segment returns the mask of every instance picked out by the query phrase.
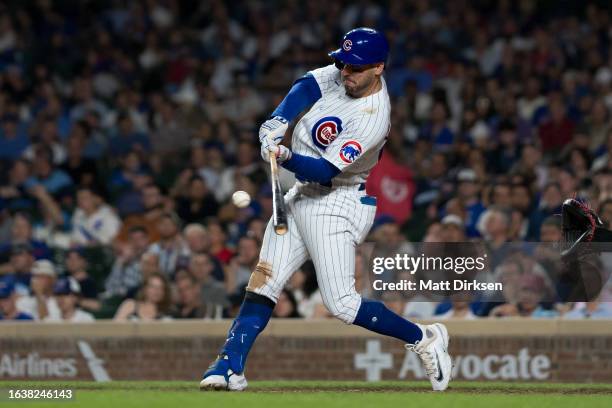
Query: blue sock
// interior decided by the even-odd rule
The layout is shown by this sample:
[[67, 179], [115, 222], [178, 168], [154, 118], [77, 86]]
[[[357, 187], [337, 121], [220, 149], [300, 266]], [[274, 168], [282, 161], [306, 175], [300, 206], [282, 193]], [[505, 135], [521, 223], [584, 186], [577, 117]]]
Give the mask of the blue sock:
[[225, 343], [220, 352], [229, 356], [230, 367], [235, 373], [243, 373], [248, 354], [258, 334], [262, 332], [266, 326], [271, 316], [275, 304], [267, 298], [247, 291], [247, 294], [239, 312], [230, 329]]
[[402, 340], [407, 343], [414, 344], [422, 339], [422, 331], [418, 326], [398, 315], [389, 309], [380, 301], [366, 299], [362, 299], [361, 305], [353, 324], [360, 326], [377, 333], [393, 337]]

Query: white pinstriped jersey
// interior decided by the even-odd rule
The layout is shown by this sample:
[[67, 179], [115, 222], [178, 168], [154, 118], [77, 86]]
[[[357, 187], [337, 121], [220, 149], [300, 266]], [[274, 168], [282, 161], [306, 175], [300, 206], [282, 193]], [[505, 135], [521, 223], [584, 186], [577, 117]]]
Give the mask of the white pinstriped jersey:
[[333, 185], [355, 185], [365, 182], [368, 175], [377, 162], [390, 127], [390, 102], [385, 82], [382, 77], [382, 89], [376, 93], [363, 98], [353, 98], [347, 95], [341, 80], [341, 73], [333, 64], [310, 72], [318, 83], [322, 96], [302, 118], [296, 125], [292, 137], [292, 150], [297, 153], [316, 158], [323, 157], [340, 169], [341, 173], [333, 179]]
[[347, 96], [341, 81], [340, 71], [333, 65], [311, 71], [320, 88], [322, 96], [295, 126], [292, 139], [292, 150], [297, 153], [316, 158], [323, 157], [342, 171], [333, 179], [331, 188], [317, 183], [296, 183], [284, 197], [287, 205], [288, 233], [278, 236], [274, 231], [272, 219], [267, 225], [260, 254], [260, 270], [269, 270], [270, 274], [264, 278], [257, 270], [253, 273], [247, 289], [276, 301], [289, 278], [306, 260], [312, 259], [323, 301], [332, 314], [347, 323], [353, 323], [361, 303], [361, 298], [355, 288], [355, 247], [363, 242], [371, 227], [376, 213], [375, 198], [367, 196], [361, 185], [377, 162], [390, 127], [390, 103], [384, 78], [381, 91], [364, 98], [354, 98]]

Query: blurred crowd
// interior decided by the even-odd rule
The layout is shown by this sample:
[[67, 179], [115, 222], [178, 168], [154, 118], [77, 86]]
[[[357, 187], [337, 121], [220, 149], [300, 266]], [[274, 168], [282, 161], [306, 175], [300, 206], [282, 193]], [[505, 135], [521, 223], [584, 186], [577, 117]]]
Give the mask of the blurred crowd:
[[[370, 241], [398, 248], [410, 242], [458, 242], [477, 239], [495, 250], [510, 242], [555, 242], [561, 238], [560, 209], [563, 200], [574, 195], [590, 203], [606, 223], [612, 222], [612, 23], [607, 2], [571, 3], [559, 8], [553, 1], [319, 1], [189, 1], [185, 0], [95, 1], [32, 0], [0, 3], [0, 319], [32, 319], [46, 321], [89, 321], [99, 318], [134, 320], [229, 317], [237, 312], [252, 268], [257, 264], [261, 241], [272, 208], [267, 169], [259, 156], [257, 129], [285, 95], [293, 81], [308, 70], [331, 63], [326, 53], [337, 48], [343, 33], [356, 26], [374, 27], [386, 33], [392, 51], [384, 73], [392, 101], [392, 127], [383, 156], [368, 180], [367, 192], [378, 197], [378, 214]], [[518, 296], [483, 312], [461, 298], [435, 304], [423, 299], [389, 300], [396, 311], [412, 317], [455, 316], [612, 317], [611, 297], [585, 303], [543, 302]], [[274, 310], [277, 317], [326, 317], [311, 263], [306, 263], [292, 278]], [[546, 277], [528, 270], [519, 262], [500, 267], [514, 269], [520, 293], [543, 286]], [[246, 190], [253, 199], [246, 209], [237, 209], [228, 199], [235, 190]], [[357, 287], [367, 293], [365, 270], [357, 270]], [[286, 187], [292, 184], [291, 174], [284, 174]]]

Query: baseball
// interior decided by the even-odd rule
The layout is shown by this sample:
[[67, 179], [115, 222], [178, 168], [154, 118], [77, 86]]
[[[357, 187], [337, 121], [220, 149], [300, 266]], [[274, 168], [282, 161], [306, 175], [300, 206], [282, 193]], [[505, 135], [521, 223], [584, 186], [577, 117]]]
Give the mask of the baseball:
[[235, 191], [232, 196], [232, 200], [233, 204], [239, 208], [243, 208], [247, 207], [250, 203], [251, 199], [248, 193], [244, 191]]

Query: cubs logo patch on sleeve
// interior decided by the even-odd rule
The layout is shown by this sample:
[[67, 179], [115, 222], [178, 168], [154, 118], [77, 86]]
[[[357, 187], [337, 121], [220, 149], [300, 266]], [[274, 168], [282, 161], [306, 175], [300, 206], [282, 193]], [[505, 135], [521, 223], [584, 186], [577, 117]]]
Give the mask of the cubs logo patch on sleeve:
[[340, 118], [331, 116], [323, 118], [316, 122], [311, 131], [313, 143], [318, 147], [324, 150], [334, 141], [342, 130], [342, 122]]
[[339, 154], [342, 161], [348, 164], [352, 163], [360, 156], [362, 152], [362, 147], [357, 141], [351, 140], [344, 143], [341, 148]]

